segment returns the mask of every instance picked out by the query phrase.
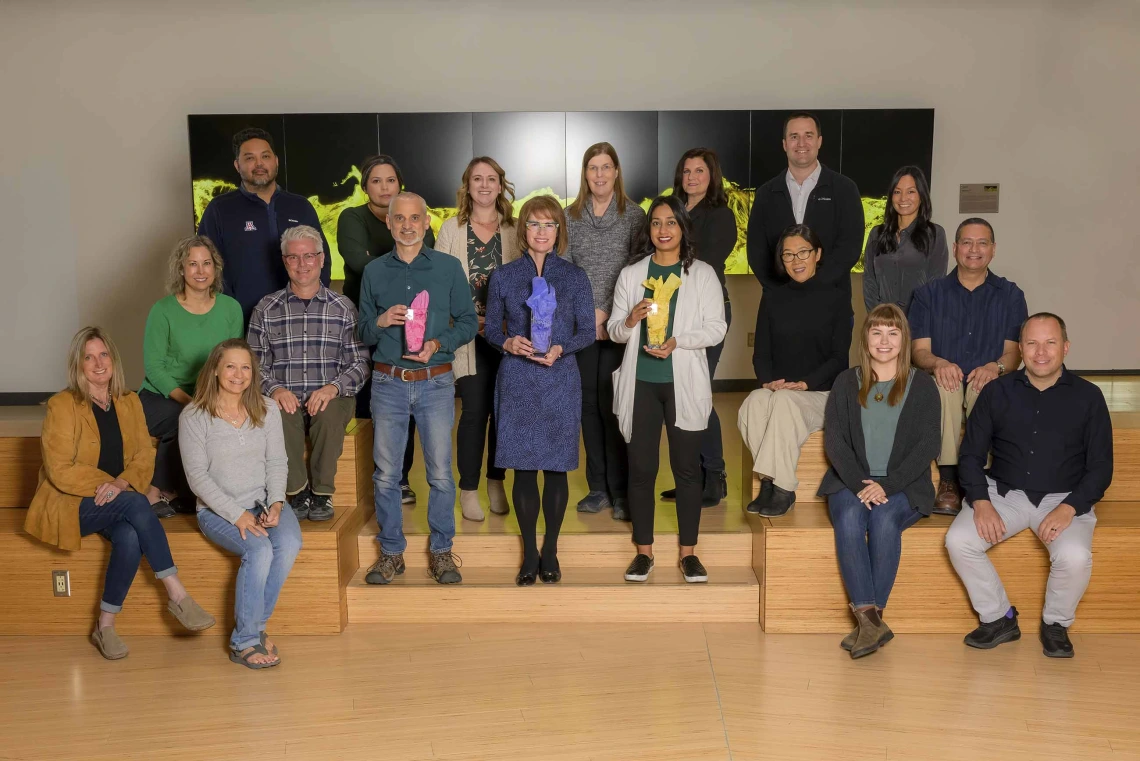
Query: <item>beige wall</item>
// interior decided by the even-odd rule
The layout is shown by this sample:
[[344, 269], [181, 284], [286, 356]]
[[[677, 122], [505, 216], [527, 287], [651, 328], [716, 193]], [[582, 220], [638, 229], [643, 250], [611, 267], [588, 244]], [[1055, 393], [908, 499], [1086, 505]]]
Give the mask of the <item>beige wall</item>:
[[[81, 323], [101, 323], [118, 338], [133, 384], [141, 379], [141, 338], [147, 309], [159, 295], [166, 251], [192, 225], [186, 125], [187, 113], [354, 111], [935, 107], [934, 196], [936, 219], [950, 229], [957, 224], [956, 189], [960, 182], [1001, 182], [996, 269], [1025, 288], [1031, 310], [1052, 309], [1069, 318], [1074, 345], [1069, 365], [1082, 368], [1140, 368], [1135, 224], [1140, 156], [1135, 130], [1140, 120], [1140, 26], [1133, 2], [873, 2], [857, 9], [841, 3], [708, 0], [701, 2], [358, 2], [160, 3], [114, 0], [42, 2], [0, 5], [0, 200], [7, 296], [0, 303], [3, 330], [0, 392], [59, 388], [67, 339]], [[736, 317], [719, 377], [747, 377], [752, 371], [744, 337], [753, 322], [759, 289], [748, 277], [731, 283]]]

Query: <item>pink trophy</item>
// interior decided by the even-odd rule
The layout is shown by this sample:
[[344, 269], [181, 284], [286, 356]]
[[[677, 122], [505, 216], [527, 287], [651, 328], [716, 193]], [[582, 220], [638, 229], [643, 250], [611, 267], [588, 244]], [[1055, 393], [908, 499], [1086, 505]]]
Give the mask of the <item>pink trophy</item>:
[[429, 301], [429, 293], [425, 290], [419, 292], [413, 299], [406, 312], [405, 335], [408, 354], [417, 354], [422, 350], [428, 313]]

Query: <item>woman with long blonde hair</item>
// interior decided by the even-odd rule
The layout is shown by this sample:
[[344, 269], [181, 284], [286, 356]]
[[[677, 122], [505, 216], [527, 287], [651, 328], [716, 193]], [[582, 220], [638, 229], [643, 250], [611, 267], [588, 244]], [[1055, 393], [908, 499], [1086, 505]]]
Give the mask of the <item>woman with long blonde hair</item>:
[[855, 658], [870, 654], [895, 636], [882, 618], [897, 572], [901, 554], [901, 533], [933, 510], [935, 496], [930, 467], [941, 446], [939, 394], [930, 374], [915, 371], [910, 362], [911, 339], [907, 318], [897, 304], [879, 304], [866, 318], [860, 336], [860, 366], [845, 370], [836, 378], [826, 404], [824, 432], [826, 453], [831, 464], [820, 486], [819, 495], [827, 497], [834, 530], [839, 564], [857, 626], [840, 644]]
[[27, 512], [24, 530], [41, 541], [69, 551], [81, 549], [81, 537], [98, 533], [110, 542], [111, 550], [97, 622], [90, 639], [104, 657], [113, 660], [125, 657], [130, 652], [113, 627], [144, 556], [169, 595], [168, 609], [187, 630], [198, 631], [212, 627], [216, 621], [196, 604], [180, 581], [164, 531], [145, 496], [154, 470], [154, 454], [139, 397], [126, 388], [120, 356], [112, 338], [98, 327], [85, 327], [73, 337], [68, 357], [68, 388], [49, 398], [41, 435], [43, 465], [36, 492]]
[[483, 460], [486, 452], [487, 495], [491, 512], [500, 516], [510, 511], [504, 486], [505, 470], [496, 466], [496, 427], [492, 419], [497, 372], [503, 355], [486, 340], [484, 329], [490, 278], [503, 265], [519, 258], [520, 254], [513, 213], [514, 188], [500, 165], [490, 156], [477, 156], [468, 163], [456, 195], [457, 215], [444, 221], [435, 248], [458, 259], [471, 285], [472, 296], [479, 322], [479, 333], [473, 341], [456, 350], [453, 366], [462, 405], [462, 413], [457, 427], [456, 440], [461, 511], [464, 518], [475, 521], [485, 520], [478, 493]]
[[198, 375], [194, 397], [180, 417], [179, 438], [186, 476], [197, 497], [197, 519], [203, 534], [219, 547], [241, 557], [235, 592], [235, 626], [230, 639], [230, 660], [248, 668], [261, 669], [279, 664], [278, 650], [266, 633], [266, 625], [301, 546], [300, 528], [292, 509], [284, 509], [287, 471], [287, 460], [280, 411], [275, 401], [262, 396], [254, 379], [260, 377], [257, 359], [244, 339], [230, 339], [215, 346]]

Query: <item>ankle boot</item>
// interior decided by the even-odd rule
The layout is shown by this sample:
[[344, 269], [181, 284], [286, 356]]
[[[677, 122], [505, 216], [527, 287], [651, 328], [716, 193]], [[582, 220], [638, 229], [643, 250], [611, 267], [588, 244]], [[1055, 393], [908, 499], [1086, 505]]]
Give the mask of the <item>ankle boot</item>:
[[855, 641], [850, 652], [852, 659], [863, 657], [876, 651], [884, 644], [893, 638], [893, 633], [874, 609], [866, 610], [860, 610], [851, 605], [852, 610], [858, 622], [858, 628]]
[[[841, 648], [850, 653], [857, 639], [859, 628], [857, 623], [855, 627], [841, 642]], [[893, 638], [893, 633], [888, 627], [886, 637], [879, 645], [884, 645]], [[877, 610], [880, 619], [883, 617], [884, 610]]]

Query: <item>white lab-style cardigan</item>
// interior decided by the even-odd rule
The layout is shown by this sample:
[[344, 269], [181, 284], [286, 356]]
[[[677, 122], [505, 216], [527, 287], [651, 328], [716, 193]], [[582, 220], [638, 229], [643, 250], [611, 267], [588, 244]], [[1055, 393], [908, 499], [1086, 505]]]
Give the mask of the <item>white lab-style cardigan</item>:
[[[694, 259], [687, 274], [681, 273], [682, 284], [678, 290], [672, 337], [676, 340], [676, 348], [672, 353], [677, 428], [689, 431], [706, 430], [712, 407], [711, 383], [705, 348], [721, 343], [726, 333], [723, 290], [712, 266]], [[622, 365], [614, 373], [614, 412], [618, 418], [620, 430], [626, 442], [631, 441], [637, 361], [640, 344], [641, 322], [631, 329], [624, 324], [633, 307], [644, 298], [650, 256], [622, 269], [615, 287], [613, 305], [607, 328], [612, 341], [626, 344]]]

